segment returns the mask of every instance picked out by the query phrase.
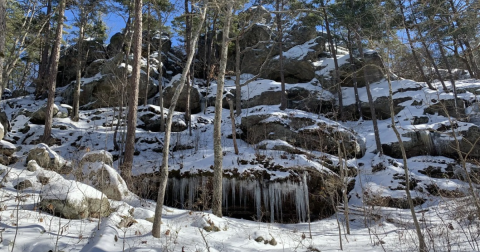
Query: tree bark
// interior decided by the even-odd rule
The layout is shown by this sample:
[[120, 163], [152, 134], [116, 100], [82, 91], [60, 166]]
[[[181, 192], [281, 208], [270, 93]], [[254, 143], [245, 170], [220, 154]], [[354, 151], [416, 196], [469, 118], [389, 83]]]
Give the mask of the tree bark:
[[336, 55], [336, 49], [334, 45], [331, 33], [329, 24], [328, 17], [325, 6], [324, 1], [321, 1], [321, 8], [322, 6], [325, 21], [325, 25], [327, 33], [328, 40], [330, 45], [330, 51], [332, 52], [332, 56], [334, 61], [335, 69], [335, 74], [334, 78], [338, 96], [339, 104], [339, 106], [338, 111], [340, 120], [344, 121], [343, 108], [343, 96], [341, 86], [341, 81], [339, 77], [339, 68], [338, 61]]
[[425, 74], [422, 66], [420, 63], [419, 58], [416, 53], [412, 38], [411, 39], [410, 30], [407, 26], [404, 12], [403, 3], [399, 0], [398, 1], [399, 8], [402, 16], [402, 20], [407, 36], [407, 38], [416, 66], [422, 77], [430, 89], [434, 90], [437, 89], [433, 87], [430, 81]]
[[168, 161], [170, 142], [171, 132], [171, 128], [173, 117], [175, 107], [185, 83], [187, 77], [188, 71], [188, 66], [190, 66], [193, 60], [193, 52], [197, 43], [199, 35], [201, 31], [205, 19], [206, 11], [206, 6], [205, 3], [200, 11], [200, 19], [192, 37], [191, 44], [192, 44], [191, 51], [187, 60], [185, 68], [183, 69], [180, 81], [173, 95], [167, 118], [163, 150], [162, 155], [163, 156], [162, 163], [160, 171], [160, 182], [154, 219], [152, 230], [152, 236], [160, 239], [161, 231], [161, 221], [163, 205], [165, 197], [165, 191], [168, 179]]
[[233, 142], [235, 155], [238, 155], [239, 153], [238, 147], [236, 139], [236, 125], [234, 111], [233, 104], [233, 100], [232, 98], [227, 96], [227, 101], [229, 105], [230, 115], [232, 131], [232, 140]]
[[[377, 152], [379, 153], [380, 157], [381, 156], [383, 155], [383, 151], [381, 143], [380, 138], [375, 108], [373, 103], [373, 99], [370, 88], [370, 84], [367, 80], [365, 70], [364, 72], [365, 86], [367, 94], [370, 109], [371, 113], [371, 118], [374, 130], [374, 133]], [[357, 41], [360, 55], [363, 62], [365, 62], [365, 58], [364, 55], [362, 42], [358, 33], [356, 34], [357, 38]]]
[[410, 181], [407, 157], [405, 149], [402, 138], [396, 127], [395, 118], [393, 99], [393, 95], [392, 86], [389, 75], [387, 75], [387, 78], [389, 86], [389, 100], [392, 128], [396, 136], [401, 150], [403, 161], [403, 165], [405, 176], [405, 182], [406, 180], [405, 189], [407, 199], [410, 209], [415, 228], [417, 236], [419, 240], [419, 252], [427, 252], [427, 247], [423, 236], [421, 230], [415, 211], [414, 204], [411, 196], [410, 189]]
[[52, 58], [48, 81], [48, 95], [46, 117], [45, 122], [44, 133], [42, 138], [42, 142], [48, 144], [51, 137], [51, 132], [53, 120], [54, 100], [55, 96], [56, 82], [60, 52], [62, 38], [64, 15], [66, 5], [65, 0], [60, 0], [58, 8], [58, 18], [56, 32], [56, 36], [52, 52]]
[[147, 58], [146, 56], [147, 62], [147, 72], [146, 70], [147, 76], [147, 81], [145, 87], [144, 105], [145, 107], [147, 106], [148, 94], [148, 89], [150, 81], [150, 51], [151, 47], [150, 45], [151, 41], [150, 36], [150, 18], [151, 12], [150, 3], [148, 4], [147, 19]]
[[84, 29], [86, 21], [84, 5], [82, 0], [79, 7], [80, 9], [80, 18], [79, 35], [77, 44], [78, 48], [78, 54], [76, 68], [76, 81], [74, 93], [73, 108], [71, 118], [72, 121], [79, 121], [79, 102], [81, 90], [81, 78], [83, 59], [84, 56], [83, 53]]
[[228, 46], [230, 42], [229, 35], [231, 23], [233, 7], [233, 1], [225, 1], [226, 5], [225, 16], [223, 31], [222, 46], [220, 54], [220, 61], [219, 72], [217, 80], [217, 88], [215, 104], [214, 131], [214, 171], [213, 186], [212, 209], [212, 213], [218, 217], [222, 217], [222, 199], [223, 161], [223, 152], [221, 142], [221, 133], [222, 111], [223, 92], [225, 80], [225, 74], [228, 54]]
[[[35, 93], [36, 97], [40, 97], [43, 93], [46, 88], [46, 76], [50, 68], [49, 56], [50, 26], [50, 21], [47, 21], [45, 27], [43, 28], [44, 32], [43, 47], [41, 61], [39, 65], [39, 69]], [[52, 0], [48, 0], [47, 4], [47, 8], [46, 12], [47, 16], [51, 15], [52, 11]]]
[[135, 136], [137, 120], [137, 114], [139, 91], [140, 72], [142, 45], [142, 10], [143, 4], [142, 0], [135, 0], [135, 9], [134, 16], [135, 20], [134, 24], [133, 45], [133, 59], [132, 74], [130, 78], [128, 89], [128, 100], [127, 129], [125, 147], [125, 158], [121, 168], [121, 176], [126, 180], [128, 185], [131, 186], [131, 174], [135, 149]]
[[6, 0], [0, 0], [0, 99], [1, 101], [1, 96], [6, 85], [3, 80], [3, 64], [5, 56], [4, 54], [5, 50], [5, 46], [6, 26]]
[[[284, 111], [287, 107], [287, 102], [286, 91], [284, 75], [284, 66], [283, 45], [283, 37], [282, 18], [282, 14], [278, 13], [276, 13], [276, 19], [278, 36], [279, 54], [280, 71], [281, 89], [281, 102], [280, 109]], [[283, 11], [283, 0], [276, 0], [276, 10], [279, 11]]]

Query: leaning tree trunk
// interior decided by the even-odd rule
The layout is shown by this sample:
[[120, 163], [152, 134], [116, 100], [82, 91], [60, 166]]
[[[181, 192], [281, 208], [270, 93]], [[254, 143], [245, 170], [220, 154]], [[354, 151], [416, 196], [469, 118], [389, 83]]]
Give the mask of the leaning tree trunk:
[[54, 100], [55, 98], [56, 80], [58, 70], [58, 66], [60, 54], [60, 49], [62, 38], [63, 26], [64, 18], [64, 14], [66, 6], [65, 0], [60, 0], [58, 10], [58, 18], [56, 32], [56, 36], [52, 53], [52, 60], [49, 73], [50, 72], [48, 80], [48, 97], [46, 110], [46, 117], [45, 122], [44, 133], [41, 141], [48, 144], [51, 137], [51, 132], [53, 120]]
[[201, 8], [201, 15], [200, 19], [192, 37], [190, 50], [191, 50], [184, 69], [183, 69], [180, 81], [173, 95], [167, 118], [163, 150], [162, 153], [163, 158], [160, 173], [160, 182], [154, 219], [152, 230], [152, 236], [160, 239], [161, 231], [161, 221], [163, 205], [165, 197], [165, 192], [168, 179], [168, 164], [169, 152], [171, 133], [171, 129], [173, 118], [174, 110], [177, 102], [184, 86], [188, 72], [188, 66], [190, 66], [193, 60], [194, 50], [205, 19], [206, 11], [206, 7]]
[[397, 138], [400, 148], [402, 155], [403, 161], [403, 165], [405, 176], [406, 183], [405, 188], [407, 199], [414, 224], [417, 236], [419, 240], [419, 252], [427, 252], [427, 248], [416, 214], [413, 201], [411, 196], [410, 189], [410, 181], [408, 165], [407, 157], [405, 149], [402, 138], [396, 126], [393, 99], [393, 95], [392, 86], [389, 75], [387, 75], [387, 78], [389, 86], [389, 100], [392, 128]]
[[[367, 72], [363, 71], [365, 82], [365, 86], [370, 109], [371, 113], [371, 118], [374, 130], [375, 141], [376, 145], [377, 152], [381, 155], [383, 155], [383, 151], [380, 139], [380, 137], [377, 120], [375, 108], [373, 103], [373, 99], [370, 88], [370, 84], [368, 80], [367, 79], [366, 73]], [[363, 50], [363, 46], [359, 35], [357, 32], [357, 40], [359, 51], [362, 60], [365, 64], [365, 59]]]
[[132, 76], [131, 74], [128, 90], [128, 100], [127, 129], [125, 147], [125, 155], [124, 162], [121, 167], [121, 175], [127, 182], [128, 186], [131, 186], [131, 174], [135, 149], [135, 136], [137, 120], [137, 115], [139, 91], [141, 57], [142, 47], [142, 10], [143, 4], [142, 0], [135, 0], [134, 24], [133, 45], [133, 56]]
[[214, 171], [213, 186], [212, 209], [212, 213], [218, 217], [222, 217], [222, 199], [223, 161], [223, 154], [221, 142], [221, 133], [222, 111], [223, 92], [225, 80], [225, 71], [226, 71], [228, 47], [230, 40], [228, 36], [229, 35], [231, 19], [232, 19], [233, 3], [232, 1], [226, 1], [226, 11], [223, 31], [222, 46], [220, 54], [220, 61], [219, 72], [217, 80], [217, 90], [215, 104], [214, 131]]

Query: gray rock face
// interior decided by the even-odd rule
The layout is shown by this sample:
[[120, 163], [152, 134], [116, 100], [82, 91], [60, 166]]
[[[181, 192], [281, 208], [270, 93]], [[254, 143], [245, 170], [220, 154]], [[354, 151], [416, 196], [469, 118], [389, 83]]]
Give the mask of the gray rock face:
[[[444, 156], [456, 159], [458, 158], [457, 147], [453, 134], [452, 127], [445, 125], [440, 125], [437, 129], [406, 132], [403, 136], [411, 138], [410, 140], [404, 141], [407, 157], [419, 156], [421, 155]], [[480, 137], [480, 129], [477, 125], [461, 122], [457, 122], [462, 125], [456, 125], [454, 126], [458, 141], [459, 150], [464, 154], [469, 153], [468, 157], [472, 159], [480, 158], [480, 144], [474, 144]], [[382, 147], [386, 155], [396, 158], [401, 158], [400, 146], [398, 142], [393, 142], [395, 143], [383, 144]]]
[[[315, 76], [315, 69], [311, 62], [303, 60], [304, 59], [285, 58], [283, 63], [285, 83], [289, 83], [310, 82]], [[272, 58], [267, 64], [261, 76], [263, 78], [271, 79], [276, 81], [280, 81], [280, 60], [277, 58]]]
[[[59, 59], [59, 72], [57, 76], [57, 86], [60, 87], [64, 86], [76, 79], [76, 66], [78, 62], [79, 55], [78, 54], [78, 44], [75, 44], [67, 49]], [[83, 43], [83, 52], [86, 53], [88, 52], [86, 60], [87, 65], [94, 61], [98, 59], [107, 59], [107, 54], [106, 50], [103, 45], [103, 41], [97, 40], [84, 40]]]
[[245, 133], [245, 141], [251, 144], [255, 144], [265, 140], [271, 140], [280, 139], [294, 146], [310, 150], [320, 151], [332, 154], [337, 154], [338, 150], [337, 144], [341, 141], [345, 144], [347, 155], [352, 156], [363, 156], [365, 147], [357, 134], [346, 129], [339, 125], [330, 121], [319, 120], [315, 121], [309, 118], [305, 118], [292, 116], [290, 117], [286, 116], [259, 114], [253, 114], [242, 118], [240, 127]]
[[[118, 106], [121, 101], [120, 89], [122, 84], [120, 79], [110, 74], [107, 74], [92, 81], [84, 84], [81, 87], [80, 102], [80, 106], [87, 109], [94, 109], [98, 108]], [[146, 93], [148, 98], [153, 97], [157, 91], [157, 87], [151, 79], [147, 84], [146, 73], [142, 72], [140, 77], [139, 96], [139, 103], [142, 104]], [[62, 95], [64, 98], [64, 103], [73, 104], [73, 98], [74, 86], [72, 85], [67, 88]]]
[[[201, 110], [201, 96], [197, 88], [193, 87], [190, 87], [190, 103], [191, 113], [194, 114], [199, 113]], [[168, 109], [171, 105], [171, 101], [172, 99], [177, 85], [174, 84], [166, 88], [165, 89], [163, 94], [164, 96], [164, 106]], [[182, 91], [175, 107], [175, 111], [184, 112], [186, 111], [187, 89], [185, 86]]]
[[[43, 124], [45, 123], [47, 107], [42, 107], [36, 111], [31, 115], [30, 122], [34, 123], [35, 124]], [[57, 114], [59, 110], [57, 106], [55, 105], [54, 104], [53, 111], [53, 116], [57, 115]]]
[[27, 157], [27, 163], [31, 160], [35, 160], [38, 165], [46, 169], [57, 171], [61, 170], [65, 164], [65, 160], [52, 150], [45, 144], [41, 143], [43, 144], [38, 144], [35, 148], [31, 149]]

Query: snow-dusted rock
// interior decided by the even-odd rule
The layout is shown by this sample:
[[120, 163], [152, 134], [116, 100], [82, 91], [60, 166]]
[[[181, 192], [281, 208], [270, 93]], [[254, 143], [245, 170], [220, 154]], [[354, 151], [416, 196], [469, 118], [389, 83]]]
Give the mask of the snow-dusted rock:
[[[195, 87], [190, 87], [190, 107], [191, 111], [193, 114], [198, 113], [201, 111], [201, 96], [197, 88]], [[177, 86], [175, 82], [173, 85], [171, 85], [164, 90], [164, 106], [168, 109], [171, 105], [171, 101]], [[185, 112], [186, 107], [187, 88], [185, 87], [182, 91], [179, 98], [175, 108], [175, 110], [181, 112]]]
[[33, 172], [37, 170], [39, 167], [40, 169], [40, 167], [35, 160], [29, 160], [27, 164], [27, 170]]
[[27, 157], [27, 163], [31, 160], [35, 160], [39, 166], [44, 167], [42, 168], [50, 169], [55, 171], [59, 171], [65, 164], [65, 160], [54, 151], [50, 149], [47, 145], [42, 143], [43, 144], [38, 144], [35, 148], [31, 149]]
[[41, 199], [40, 204], [40, 208], [49, 213], [55, 214], [70, 219], [80, 219], [90, 217], [98, 218], [107, 216], [110, 212], [110, 205], [106, 195], [92, 187], [76, 181], [71, 180], [67, 180], [54, 172], [44, 171], [48, 173], [48, 176], [41, 175], [49, 178], [49, 183], [46, 184], [40, 194]]
[[[45, 123], [47, 107], [43, 106], [32, 114], [31, 117], [30, 122], [34, 123], [35, 124], [43, 124]], [[54, 104], [53, 109], [53, 116], [55, 116], [58, 112], [59, 111], [58, 107]]]
[[113, 166], [113, 157], [111, 153], [107, 151], [103, 150], [100, 150], [96, 151], [92, 151], [84, 154], [81, 159], [81, 164], [87, 163], [90, 162], [90, 163], [99, 162], [109, 165], [109, 166]]
[[129, 195], [129, 191], [125, 182], [118, 173], [118, 172], [105, 162], [85, 162], [82, 166], [82, 172], [77, 175], [77, 180], [89, 185], [104, 193], [109, 199], [118, 200], [122, 200], [123, 196]]
[[1, 140], [0, 143], [0, 155], [8, 156], [12, 156], [16, 150], [16, 146], [13, 144], [4, 140]]
[[[360, 137], [354, 132], [333, 121], [326, 119], [318, 119], [305, 117], [298, 113], [287, 114], [287, 112], [270, 114], [267, 112], [252, 113], [242, 118], [241, 124], [241, 128], [246, 134], [246, 141], [252, 144], [255, 144], [267, 139], [271, 140], [280, 139], [285, 141], [295, 146], [310, 150], [315, 150], [337, 155], [338, 150], [337, 145], [340, 140], [344, 144], [348, 155], [353, 156], [363, 156], [365, 150]], [[252, 111], [257, 109], [253, 107]]]

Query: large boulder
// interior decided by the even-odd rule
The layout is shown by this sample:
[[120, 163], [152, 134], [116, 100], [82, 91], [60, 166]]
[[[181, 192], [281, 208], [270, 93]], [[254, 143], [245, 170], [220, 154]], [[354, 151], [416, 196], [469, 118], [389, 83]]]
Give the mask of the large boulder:
[[30, 150], [29, 154], [28, 154], [26, 162], [28, 163], [31, 160], [35, 160], [39, 166], [43, 167], [43, 168], [55, 171], [59, 171], [63, 168], [66, 163], [65, 160], [54, 151], [49, 148], [48, 145], [42, 143], [37, 145], [37, 146]]
[[40, 201], [39, 206], [43, 211], [69, 219], [98, 218], [107, 216], [111, 213], [110, 204], [105, 194], [92, 187], [77, 181], [64, 179], [63, 177], [53, 172], [48, 173], [48, 171], [38, 171], [37, 178], [45, 182], [45, 184], [40, 194]]
[[158, 31], [150, 31], [150, 40], [147, 35], [147, 31], [143, 31], [143, 36], [142, 55], [143, 57], [147, 57], [147, 41], [150, 41], [150, 52], [157, 51], [159, 46], [160, 40], [161, 42], [162, 52], [165, 54], [169, 52], [171, 48], [172, 44], [172, 42], [168, 33], [161, 33]]
[[103, 162], [92, 162], [86, 161], [82, 159], [82, 168], [81, 172], [76, 174], [76, 180], [84, 183], [91, 186], [105, 194], [109, 199], [117, 200], [121, 201], [123, 197], [128, 195], [129, 193], [127, 186], [125, 182], [118, 173], [115, 169]]
[[[365, 151], [364, 140], [360, 136], [337, 123], [326, 119], [315, 119], [303, 117], [300, 115], [284, 113], [276, 113], [268, 114], [261, 110], [263, 109], [256, 106], [249, 115], [242, 118], [240, 126], [244, 133], [244, 140], [251, 144], [256, 144], [264, 140], [282, 140], [294, 146], [310, 150], [320, 151], [332, 154], [338, 154], [338, 143], [342, 142], [345, 146], [346, 154], [350, 156], [363, 156]], [[255, 113], [254, 110], [260, 110], [263, 112]]]
[[12, 155], [14, 154], [16, 150], [16, 146], [13, 144], [4, 140], [0, 140], [0, 164], [7, 165], [9, 165], [15, 161], [16, 161], [16, 158]]
[[[201, 95], [197, 88], [191, 85], [190, 90], [190, 110], [192, 114], [199, 113], [201, 110]], [[163, 92], [164, 100], [163, 98], [164, 103], [163, 105], [168, 109], [171, 105], [171, 101], [179, 82], [179, 77], [178, 75], [171, 79], [171, 85], [164, 89], [164, 94]], [[186, 104], [187, 98], [187, 89], [185, 85], [175, 107], [175, 111], [184, 112], [186, 111], [187, 103]]]
[[[43, 106], [32, 114], [30, 119], [30, 123], [31, 122], [35, 124], [45, 124], [46, 114], [47, 110], [46, 106]], [[59, 111], [58, 107], [54, 103], [53, 108], [53, 116], [57, 115], [57, 114]]]
[[110, 42], [107, 47], [107, 51], [110, 56], [114, 55], [122, 51], [123, 50], [124, 42], [124, 37], [122, 33], [119, 32], [115, 34], [110, 38]]
[[[311, 62], [303, 60], [292, 58], [284, 58], [283, 63], [284, 75], [284, 79], [286, 83], [291, 83], [308, 82], [312, 80], [315, 76], [315, 70]], [[261, 75], [262, 78], [271, 79], [277, 81], [281, 81], [280, 70], [280, 62], [279, 57], [275, 57], [268, 62], [264, 70]]]
[[[60, 87], [64, 86], [76, 79], [76, 67], [78, 63], [78, 57], [79, 59], [78, 50], [78, 44], [73, 45], [64, 50], [59, 60], [58, 72], [57, 77], [57, 86]], [[86, 62], [87, 65], [94, 61], [98, 59], [107, 59], [106, 49], [104, 48], [103, 41], [99, 40], [84, 40], [82, 45], [83, 49], [84, 55], [87, 55]]]
[[103, 163], [110, 166], [113, 166], [113, 157], [111, 153], [107, 151], [103, 150], [98, 150], [100, 151], [91, 151], [83, 155], [80, 162], [81, 164], [88, 163], [93, 163], [98, 162]]
[[[107, 107], [119, 106], [121, 99], [121, 79], [112, 74], [101, 75], [99, 74], [91, 78], [85, 79], [85, 82], [81, 85], [80, 102], [80, 106], [86, 109], [93, 109]], [[157, 91], [158, 87], [151, 79], [147, 83], [147, 77], [145, 72], [142, 72], [140, 77], [139, 96], [139, 103], [143, 103], [146, 92], [148, 98], [153, 97]], [[73, 104], [73, 99], [74, 85], [70, 85], [63, 93], [64, 101], [69, 104]]]
[[[324, 51], [324, 38], [320, 36], [312, 39], [302, 44], [296, 45], [283, 53], [284, 57], [283, 61], [284, 77], [286, 83], [291, 83], [308, 82], [315, 78], [315, 68], [312, 62], [316, 60], [319, 54]], [[277, 55], [268, 61], [260, 77], [280, 81], [280, 57]], [[260, 66], [264, 61], [260, 62]], [[257, 73], [259, 68], [258, 66]]]
[[[146, 130], [154, 132], [159, 132], [160, 130], [161, 117], [160, 115], [156, 115], [152, 113], [148, 113], [141, 116], [140, 115], [140, 119], [144, 124], [143, 128]], [[187, 129], [188, 127], [186, 122], [185, 121], [184, 114], [176, 114], [178, 115], [174, 115], [171, 127], [171, 131], [174, 132], [181, 132]], [[166, 116], [164, 116], [164, 121], [166, 120]]]
[[[452, 127], [448, 121], [443, 123], [438, 123], [431, 125], [431, 128], [420, 130], [405, 130], [402, 136], [407, 138], [403, 142], [407, 156], [410, 157], [423, 155], [440, 156], [446, 156], [454, 159], [458, 159], [458, 149], [463, 154], [468, 153], [468, 159], [476, 159], [480, 158], [480, 144], [475, 144], [480, 138], [480, 127], [471, 123], [457, 122]], [[385, 154], [395, 158], [402, 158], [400, 149], [400, 145], [397, 141], [390, 143], [386, 143], [382, 145]], [[453, 137], [454, 133], [458, 142], [458, 148], [455, 138]]]

